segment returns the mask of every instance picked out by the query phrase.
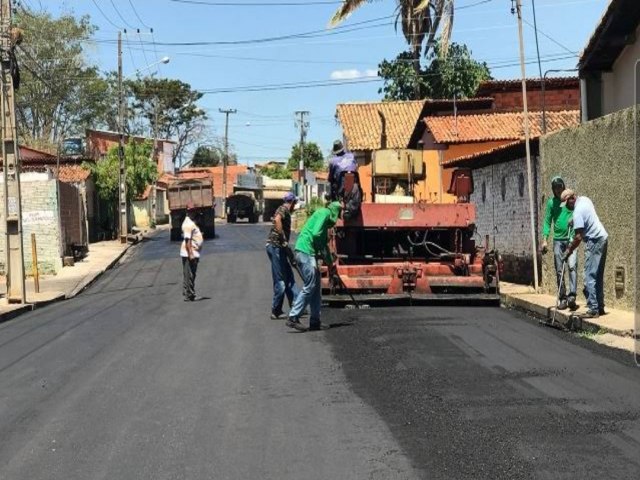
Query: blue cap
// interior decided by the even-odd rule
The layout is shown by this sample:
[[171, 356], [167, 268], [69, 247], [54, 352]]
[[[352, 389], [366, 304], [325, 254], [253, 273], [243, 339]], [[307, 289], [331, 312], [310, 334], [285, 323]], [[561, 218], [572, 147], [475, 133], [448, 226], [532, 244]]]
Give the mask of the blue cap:
[[287, 203], [297, 201], [297, 199], [295, 195], [291, 192], [289, 192], [284, 196], [283, 200]]

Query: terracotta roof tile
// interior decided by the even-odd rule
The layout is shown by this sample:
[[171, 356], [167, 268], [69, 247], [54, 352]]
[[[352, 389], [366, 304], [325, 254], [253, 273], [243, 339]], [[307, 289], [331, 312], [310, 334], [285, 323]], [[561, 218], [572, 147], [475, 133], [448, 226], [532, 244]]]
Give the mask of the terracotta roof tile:
[[[476, 160], [487, 158], [493, 155], [513, 151], [517, 151], [526, 144], [524, 140], [518, 140], [516, 141], [510, 142], [500, 146], [451, 159], [441, 162], [441, 165], [445, 167], [464, 166], [472, 166]], [[540, 137], [535, 137], [530, 140], [535, 141]]]
[[411, 137], [425, 104], [424, 100], [417, 101], [362, 103], [351, 103], [337, 104], [337, 118], [342, 126], [347, 146], [350, 150], [377, 150], [383, 148], [382, 141], [382, 122], [380, 114], [384, 116], [386, 123], [386, 148], [407, 148]]
[[[492, 114], [451, 116], [428, 117], [424, 119], [428, 129], [432, 134], [436, 143], [452, 144], [521, 139], [524, 137], [523, 118], [522, 113], [492, 113]], [[546, 112], [547, 133], [578, 125], [580, 117], [579, 111]], [[542, 134], [541, 122], [542, 118], [541, 112], [530, 112], [531, 137], [536, 137]]]
[[87, 180], [91, 174], [89, 170], [80, 165], [67, 164], [65, 165], [60, 165], [59, 176], [59, 181], [66, 183], [79, 183]]

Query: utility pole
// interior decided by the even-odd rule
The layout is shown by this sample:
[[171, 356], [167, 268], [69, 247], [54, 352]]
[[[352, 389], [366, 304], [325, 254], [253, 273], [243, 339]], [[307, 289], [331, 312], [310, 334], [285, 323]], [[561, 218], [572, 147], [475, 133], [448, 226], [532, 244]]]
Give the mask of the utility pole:
[[[158, 165], [159, 152], [158, 151], [158, 118], [159, 120], [157, 101], [154, 104], [154, 137], [152, 155], [152, 159], [156, 168], [157, 174], [159, 174]], [[154, 228], [157, 224], [157, 179], [155, 179], [152, 188], [152, 221]]]
[[532, 249], [532, 253], [534, 276], [534, 288], [537, 293], [539, 285], [538, 267], [536, 226], [535, 219], [534, 183], [533, 178], [530, 145], [530, 121], [528, 113], [525, 60], [524, 47], [522, 17], [522, 4], [521, 0], [515, 0], [515, 12], [512, 6], [512, 13], [517, 13], [519, 37], [520, 57], [522, 79], [523, 111], [526, 155], [529, 197], [530, 218]]
[[308, 111], [296, 111], [296, 116], [301, 117], [296, 121], [297, 125], [300, 129], [300, 157], [298, 171], [299, 184], [300, 184], [303, 191], [303, 199], [306, 203], [308, 201], [307, 197], [306, 186], [306, 179], [304, 161], [304, 147], [308, 126], [309, 128], [309, 122], [305, 122], [305, 116], [307, 116], [311, 113]]
[[119, 229], [120, 243], [127, 243], [128, 228], [127, 207], [127, 196], [126, 177], [124, 127], [125, 115], [123, 85], [122, 58], [122, 34], [118, 31], [118, 100], [119, 132], [119, 147], [118, 151], [119, 161], [119, 182], [118, 193], [119, 199], [118, 203], [119, 221]]
[[16, 61], [13, 53], [16, 44], [20, 42], [19, 32], [12, 38], [12, 8], [10, 0], [0, 0], [0, 53], [1, 75], [1, 108], [2, 150], [4, 181], [4, 201], [6, 245], [6, 266], [7, 299], [9, 303], [26, 303], [21, 200], [20, 177], [21, 164], [20, 163], [15, 110], [15, 96], [12, 69]]
[[225, 114], [225, 129], [224, 146], [223, 169], [223, 193], [222, 191], [223, 199], [222, 204], [223, 208], [222, 217], [226, 219], [226, 209], [227, 187], [227, 177], [228, 155], [229, 157], [228, 148], [228, 137], [229, 119], [229, 115], [237, 113], [237, 109], [219, 109], [219, 112]]

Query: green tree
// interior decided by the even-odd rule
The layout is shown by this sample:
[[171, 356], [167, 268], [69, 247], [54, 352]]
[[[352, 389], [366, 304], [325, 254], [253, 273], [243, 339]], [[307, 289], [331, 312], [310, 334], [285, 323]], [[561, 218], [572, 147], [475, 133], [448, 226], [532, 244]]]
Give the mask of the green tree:
[[275, 179], [291, 179], [291, 171], [283, 166], [279, 165], [270, 165], [272, 166], [263, 167], [260, 171], [261, 174], [270, 178]]
[[[400, 22], [404, 37], [410, 47], [412, 63], [416, 72], [420, 71], [420, 58], [422, 54], [426, 55], [435, 44], [436, 34], [440, 30], [442, 42], [442, 51], [446, 53], [451, 34], [454, 14], [454, 0], [396, 0], [396, 31]], [[354, 11], [366, 3], [371, 3], [371, 0], [344, 0], [342, 4], [334, 14], [330, 21], [330, 26], [334, 26], [342, 22]]]
[[177, 143], [174, 153], [174, 161], [191, 145], [198, 141], [205, 129], [204, 121], [207, 117], [205, 112], [196, 106], [196, 102], [202, 98], [203, 94], [191, 88], [189, 84], [179, 80], [149, 77], [145, 77], [127, 82], [132, 91], [134, 112], [146, 119], [154, 133], [161, 137], [175, 139]]
[[21, 71], [20, 87], [16, 93], [16, 104], [19, 134], [23, 141], [33, 144], [54, 146], [62, 137], [79, 133], [103, 116], [104, 102], [108, 86], [96, 67], [89, 64], [84, 48], [97, 28], [91, 24], [88, 16], [77, 18], [67, 13], [55, 19], [47, 12], [19, 11], [15, 18], [16, 24], [24, 33], [24, 40], [15, 51]]
[[[157, 166], [151, 158], [153, 144], [149, 140], [142, 143], [133, 141], [126, 144], [124, 150], [126, 174], [127, 197], [129, 201], [142, 195], [147, 187], [157, 179]], [[100, 198], [115, 206], [118, 195], [119, 157], [118, 152], [120, 148], [116, 146], [110, 149], [105, 159], [86, 165], [93, 173], [98, 194]]]
[[465, 98], [473, 96], [477, 90], [481, 82], [491, 78], [490, 70], [485, 62], [479, 62], [473, 59], [470, 50], [464, 45], [452, 43], [449, 48], [449, 54], [445, 57], [442, 53], [441, 47], [438, 43], [428, 57], [428, 64], [417, 73], [410, 65], [412, 58], [411, 52], [403, 52], [391, 62], [384, 60], [379, 65], [379, 76], [384, 79], [384, 85], [378, 92], [384, 94], [384, 100], [395, 101], [428, 98]]
[[[304, 164], [305, 168], [315, 171], [321, 171], [325, 169], [325, 164], [324, 157], [320, 148], [315, 142], [304, 143], [303, 156]], [[297, 171], [301, 157], [301, 147], [299, 143], [295, 143], [292, 148], [290, 157], [288, 161], [288, 169]]]
[[215, 146], [210, 146], [202, 145], [197, 147], [189, 166], [196, 167], [214, 167], [221, 164], [224, 154], [223, 150], [219, 147]]

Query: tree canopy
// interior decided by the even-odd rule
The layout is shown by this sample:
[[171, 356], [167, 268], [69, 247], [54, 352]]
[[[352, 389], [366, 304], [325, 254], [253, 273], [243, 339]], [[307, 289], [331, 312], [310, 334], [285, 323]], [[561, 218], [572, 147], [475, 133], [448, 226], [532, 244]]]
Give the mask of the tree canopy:
[[[105, 128], [112, 131], [118, 131], [118, 99], [117, 76], [115, 72], [100, 72], [85, 50], [85, 46], [97, 29], [88, 16], [76, 17], [68, 13], [54, 18], [49, 12], [20, 9], [15, 16], [16, 26], [24, 31], [24, 39], [16, 51], [22, 82], [16, 92], [16, 104], [19, 135], [23, 143], [51, 150], [65, 137], [82, 135], [87, 128]], [[124, 80], [125, 120], [123, 127], [126, 134], [137, 135], [158, 136], [175, 140], [177, 144], [174, 160], [204, 136], [206, 114], [195, 104], [203, 95], [181, 80], [147, 77]]]
[[214, 146], [201, 145], [196, 148], [189, 166], [196, 167], [214, 167], [221, 164], [224, 154], [224, 152], [218, 147]]
[[452, 43], [449, 48], [449, 54], [445, 57], [442, 53], [441, 47], [438, 43], [428, 57], [428, 64], [417, 73], [412, 66], [412, 52], [402, 52], [392, 61], [383, 60], [379, 66], [379, 76], [384, 79], [384, 85], [378, 92], [384, 94], [384, 100], [396, 101], [429, 98], [466, 98], [474, 95], [481, 82], [491, 78], [490, 70], [485, 62], [479, 62], [473, 59], [467, 45]]
[[261, 174], [270, 178], [275, 179], [291, 179], [291, 170], [280, 165], [271, 165], [269, 166], [263, 167], [260, 171]]
[[[129, 200], [140, 197], [148, 186], [157, 179], [157, 167], [151, 156], [153, 145], [151, 141], [139, 142], [131, 141], [125, 145], [124, 154], [125, 160], [127, 195]], [[94, 175], [97, 191], [101, 199], [115, 205], [118, 194], [119, 160], [118, 152], [120, 147], [116, 146], [109, 150], [106, 158], [96, 163], [87, 164]]]
[[[440, 34], [442, 51], [446, 57], [452, 30], [454, 14], [454, 0], [396, 0], [396, 31], [399, 23], [406, 41], [410, 47], [410, 54], [414, 70], [418, 72], [420, 65], [420, 56], [428, 54], [430, 49], [435, 46], [438, 30]], [[371, 0], [344, 0], [331, 19], [329, 25], [334, 26], [342, 22], [361, 6], [367, 3], [371, 3]]]
[[[326, 168], [324, 157], [320, 148], [316, 143], [312, 142], [304, 143], [303, 158], [305, 168], [314, 171], [320, 171]], [[301, 157], [301, 145], [297, 143], [293, 145], [288, 162], [288, 169], [297, 171]]]
[[77, 18], [71, 15], [63, 15], [55, 19], [47, 12], [20, 13], [16, 14], [16, 25], [24, 31], [24, 41], [15, 51], [21, 71], [20, 87], [16, 92], [16, 105], [19, 135], [32, 145], [55, 145], [59, 138], [83, 132], [86, 127], [93, 124], [96, 118], [102, 117], [108, 104], [105, 100], [108, 85], [95, 66], [88, 64], [82, 44], [96, 31], [88, 16]]
[[179, 80], [150, 77], [146, 77], [127, 82], [133, 95], [132, 105], [135, 113], [146, 119], [150, 126], [152, 132], [160, 137], [176, 139], [177, 144], [174, 154], [174, 160], [179, 157], [185, 148], [197, 141], [204, 129], [205, 112], [196, 106], [196, 102], [202, 98], [203, 94], [191, 88], [189, 84]]

